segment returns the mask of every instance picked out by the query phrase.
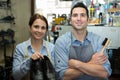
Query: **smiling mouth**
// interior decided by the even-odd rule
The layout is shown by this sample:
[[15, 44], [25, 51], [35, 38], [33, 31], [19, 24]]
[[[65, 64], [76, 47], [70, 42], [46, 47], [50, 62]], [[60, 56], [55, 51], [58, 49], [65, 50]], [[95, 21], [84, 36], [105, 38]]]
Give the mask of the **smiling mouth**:
[[82, 25], [82, 23], [80, 22], [75, 23], [78, 25]]
[[77, 24], [77, 26], [81, 26], [83, 24]]
[[41, 35], [36, 35], [37, 37], [41, 37]]

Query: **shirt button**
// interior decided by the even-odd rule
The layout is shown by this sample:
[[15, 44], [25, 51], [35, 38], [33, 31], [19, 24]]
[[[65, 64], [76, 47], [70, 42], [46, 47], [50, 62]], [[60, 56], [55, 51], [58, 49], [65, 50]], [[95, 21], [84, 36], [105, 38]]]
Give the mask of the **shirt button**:
[[60, 60], [58, 60], [58, 63], [60, 63]]

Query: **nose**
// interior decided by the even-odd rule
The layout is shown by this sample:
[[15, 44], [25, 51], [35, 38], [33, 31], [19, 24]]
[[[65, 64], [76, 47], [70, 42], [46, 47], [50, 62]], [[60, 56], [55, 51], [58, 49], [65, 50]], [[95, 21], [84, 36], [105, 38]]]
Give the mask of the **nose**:
[[42, 31], [41, 27], [37, 29], [40, 33]]
[[81, 20], [81, 15], [78, 15], [77, 18], [79, 20]]

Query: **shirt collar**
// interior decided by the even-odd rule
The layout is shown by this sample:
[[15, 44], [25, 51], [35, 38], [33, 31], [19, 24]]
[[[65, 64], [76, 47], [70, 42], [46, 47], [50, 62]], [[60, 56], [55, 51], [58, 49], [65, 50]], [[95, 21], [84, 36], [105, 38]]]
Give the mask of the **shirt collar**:
[[91, 33], [89, 32], [87, 32], [86, 41], [87, 39], [90, 43], [91, 41]]
[[27, 42], [27, 46], [28, 48], [31, 47], [31, 38], [29, 38]]
[[[71, 39], [72, 43], [78, 41], [75, 36], [74, 36], [72, 32], [71, 33]], [[87, 34], [85, 40], [85, 41], [88, 40], [86, 41], [91, 42], [90, 32], [87, 32]]]
[[[30, 37], [27, 42], [27, 48], [32, 48], [31, 39]], [[43, 41], [43, 47], [47, 46], [46, 45], [46, 41], [44, 39]]]

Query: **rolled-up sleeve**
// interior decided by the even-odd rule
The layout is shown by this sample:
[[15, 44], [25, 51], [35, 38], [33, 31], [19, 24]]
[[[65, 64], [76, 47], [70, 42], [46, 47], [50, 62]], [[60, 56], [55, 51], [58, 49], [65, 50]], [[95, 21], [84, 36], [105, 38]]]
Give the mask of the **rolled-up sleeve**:
[[57, 40], [55, 46], [54, 52], [55, 56], [55, 61], [54, 59], [55, 63], [55, 69], [57, 73], [60, 80], [64, 80], [62, 79], [63, 77], [65, 72], [68, 67], [68, 61], [69, 55], [68, 48], [67, 50], [68, 44], [66, 42], [61, 40], [61, 38]]
[[30, 64], [31, 60], [32, 59], [28, 58], [24, 60], [23, 61], [24, 56], [23, 58], [24, 54], [23, 56], [24, 51], [23, 53], [22, 50], [18, 45], [15, 49], [15, 50], [13, 58], [13, 63], [12, 74], [15, 80], [22, 80], [20, 79], [24, 77], [24, 74], [25, 76], [30, 68]]
[[[99, 52], [100, 52], [104, 45], [102, 45], [102, 44], [105, 38], [103, 37], [99, 37], [97, 42], [93, 41], [96, 42], [94, 43], [98, 45], [94, 45], [94, 49], [98, 50], [96, 51]], [[111, 65], [109, 60], [107, 60], [103, 65], [104, 69], [105, 68], [109, 75], [110, 76], [112, 72]], [[105, 48], [104, 53], [104, 54], [108, 56], [108, 54]], [[99, 45], [100, 43], [101, 45]], [[95, 36], [95, 38], [96, 38], [96, 37]], [[96, 49], [96, 48], [97, 48], [98, 49]]]

